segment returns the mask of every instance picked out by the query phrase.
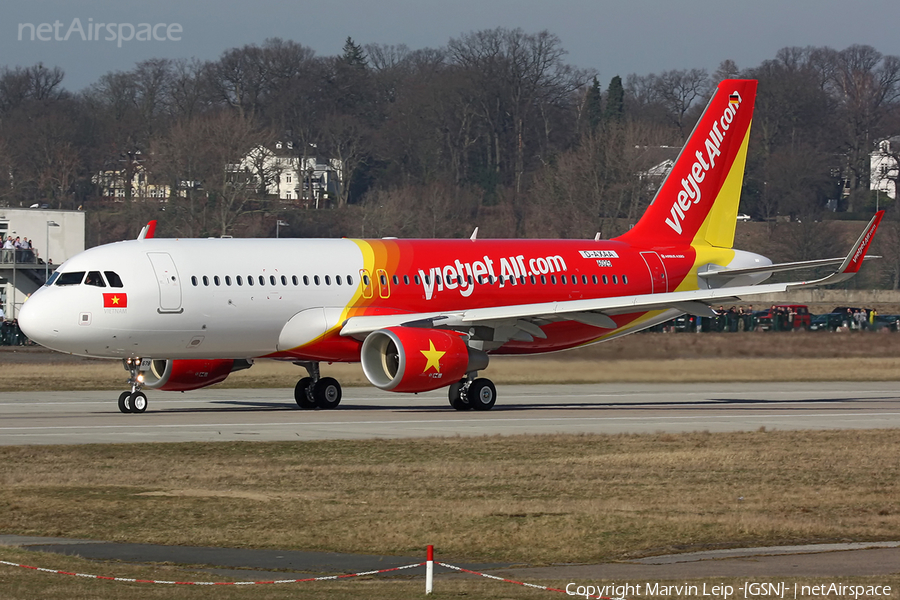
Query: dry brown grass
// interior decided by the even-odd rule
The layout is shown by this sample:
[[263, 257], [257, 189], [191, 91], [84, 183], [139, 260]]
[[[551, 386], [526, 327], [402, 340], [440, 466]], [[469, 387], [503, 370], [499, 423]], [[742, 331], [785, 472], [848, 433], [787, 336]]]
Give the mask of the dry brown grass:
[[456, 559], [536, 563], [589, 562], [688, 549], [835, 540], [872, 540], [900, 538], [900, 463], [897, 459], [900, 429], [857, 432], [767, 432], [712, 434], [540, 436], [330, 442], [0, 447], [0, 532], [172, 544], [278, 548], [415, 555], [429, 542]]
[[[531, 357], [494, 356], [486, 374], [499, 384], [534, 383], [561, 383], [771, 381], [900, 380], [900, 337], [895, 334], [842, 333], [792, 333], [710, 334], [638, 334], [610, 342], [571, 351]], [[35, 390], [113, 390], [122, 388], [127, 375], [119, 361], [90, 360], [29, 350], [21, 353], [0, 352], [0, 391]], [[253, 368], [233, 374], [221, 386], [231, 388], [291, 388], [305, 371], [288, 363], [257, 361]], [[359, 364], [322, 365], [323, 373], [337, 378], [346, 386], [368, 385]]]

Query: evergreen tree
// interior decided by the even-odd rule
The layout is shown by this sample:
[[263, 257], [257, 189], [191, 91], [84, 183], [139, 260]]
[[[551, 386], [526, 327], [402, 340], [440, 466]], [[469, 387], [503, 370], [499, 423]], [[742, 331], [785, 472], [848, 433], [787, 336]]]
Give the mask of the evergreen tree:
[[343, 47], [342, 60], [349, 66], [364, 69], [368, 68], [368, 62], [367, 57], [360, 46], [353, 41], [349, 35]]
[[624, 116], [624, 90], [621, 77], [617, 75], [611, 79], [607, 94], [607, 101], [605, 115], [606, 121], [621, 121]]
[[587, 93], [585, 112], [590, 131], [596, 131], [602, 119], [602, 103], [600, 87], [596, 75], [593, 79], [592, 84]]

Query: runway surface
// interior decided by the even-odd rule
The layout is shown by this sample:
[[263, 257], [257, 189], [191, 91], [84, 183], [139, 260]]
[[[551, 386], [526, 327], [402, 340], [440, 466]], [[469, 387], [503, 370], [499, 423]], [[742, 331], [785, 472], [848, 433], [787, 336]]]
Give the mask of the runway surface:
[[0, 392], [0, 445], [265, 440], [355, 439], [536, 433], [587, 433], [719, 431], [828, 429], [900, 428], [900, 383], [823, 383], [718, 384], [632, 384], [499, 386], [497, 406], [490, 412], [457, 412], [449, 407], [445, 390], [419, 395], [391, 394], [371, 388], [346, 388], [340, 408], [329, 411], [300, 411], [294, 402], [292, 389], [205, 389], [183, 394], [148, 391], [149, 410], [142, 414], [121, 414], [116, 407], [116, 392]]

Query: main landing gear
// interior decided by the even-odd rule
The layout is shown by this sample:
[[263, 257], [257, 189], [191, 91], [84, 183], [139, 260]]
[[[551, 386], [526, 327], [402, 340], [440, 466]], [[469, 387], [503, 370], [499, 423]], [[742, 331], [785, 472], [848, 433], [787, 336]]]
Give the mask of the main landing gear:
[[126, 358], [123, 362], [125, 369], [129, 371], [130, 375], [127, 383], [131, 385], [131, 391], [123, 391], [118, 398], [118, 404], [119, 410], [123, 413], [142, 413], [146, 411], [148, 404], [147, 397], [141, 390], [143, 386], [143, 376], [140, 374], [141, 358]]
[[295, 387], [294, 394], [295, 400], [301, 409], [335, 409], [339, 404], [342, 397], [342, 392], [340, 384], [336, 379], [329, 377], [320, 378], [319, 363], [312, 361], [297, 361], [293, 363], [305, 368], [310, 375], [299, 380]]
[[493, 407], [496, 401], [497, 395], [495, 386], [489, 379], [469, 377], [451, 385], [448, 392], [450, 404], [455, 410], [462, 411], [473, 409], [479, 411], [488, 411]]

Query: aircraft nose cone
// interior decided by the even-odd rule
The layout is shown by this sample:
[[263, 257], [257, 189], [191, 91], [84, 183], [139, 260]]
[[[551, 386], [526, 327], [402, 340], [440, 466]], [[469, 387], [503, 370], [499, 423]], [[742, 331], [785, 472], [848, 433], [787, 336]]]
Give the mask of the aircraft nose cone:
[[42, 309], [42, 306], [46, 304], [38, 294], [35, 294], [27, 301], [22, 306], [17, 315], [18, 324], [21, 329], [29, 339], [42, 345], [46, 345], [50, 342], [58, 335], [58, 331], [53, 328], [48, 321], [47, 316]]

